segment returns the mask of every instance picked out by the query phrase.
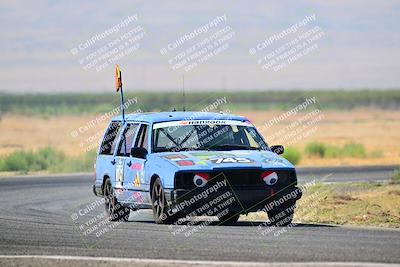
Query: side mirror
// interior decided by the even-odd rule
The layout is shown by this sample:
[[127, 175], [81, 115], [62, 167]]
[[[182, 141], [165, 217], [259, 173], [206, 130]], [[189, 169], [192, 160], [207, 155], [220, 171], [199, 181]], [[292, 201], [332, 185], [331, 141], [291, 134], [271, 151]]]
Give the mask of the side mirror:
[[271, 151], [279, 155], [284, 153], [284, 146], [282, 145], [275, 145], [270, 147]]
[[137, 158], [146, 159], [146, 157], [148, 153], [147, 149], [146, 149], [142, 147], [132, 147], [131, 150], [131, 156]]

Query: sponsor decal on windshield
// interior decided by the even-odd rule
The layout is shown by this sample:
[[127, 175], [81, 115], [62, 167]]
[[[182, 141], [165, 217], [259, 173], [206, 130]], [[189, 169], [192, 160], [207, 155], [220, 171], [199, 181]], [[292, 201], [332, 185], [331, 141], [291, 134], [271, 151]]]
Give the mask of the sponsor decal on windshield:
[[188, 120], [186, 121], [174, 121], [157, 123], [153, 125], [153, 129], [157, 129], [161, 128], [178, 126], [197, 125], [226, 125], [247, 126], [252, 126], [252, 124], [248, 121], [242, 122], [244, 121], [234, 120]]

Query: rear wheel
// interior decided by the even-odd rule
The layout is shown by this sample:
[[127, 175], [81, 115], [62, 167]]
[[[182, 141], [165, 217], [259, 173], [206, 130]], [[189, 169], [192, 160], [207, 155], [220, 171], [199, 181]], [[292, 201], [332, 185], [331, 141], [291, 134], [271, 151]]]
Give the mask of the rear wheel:
[[118, 221], [122, 220], [124, 221], [128, 221], [130, 212], [130, 209], [126, 207], [122, 206], [122, 204], [118, 202], [117, 197], [116, 199], [115, 193], [110, 180], [108, 177], [105, 182], [104, 188], [105, 204], [105, 209], [110, 221]]

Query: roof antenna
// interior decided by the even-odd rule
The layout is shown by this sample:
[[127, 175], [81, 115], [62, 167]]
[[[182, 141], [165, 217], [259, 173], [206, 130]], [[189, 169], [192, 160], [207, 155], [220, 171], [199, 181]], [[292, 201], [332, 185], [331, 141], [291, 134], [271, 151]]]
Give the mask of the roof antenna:
[[183, 101], [183, 110], [185, 113], [185, 83], [184, 74], [182, 74], [182, 82], [183, 88], [182, 86]]

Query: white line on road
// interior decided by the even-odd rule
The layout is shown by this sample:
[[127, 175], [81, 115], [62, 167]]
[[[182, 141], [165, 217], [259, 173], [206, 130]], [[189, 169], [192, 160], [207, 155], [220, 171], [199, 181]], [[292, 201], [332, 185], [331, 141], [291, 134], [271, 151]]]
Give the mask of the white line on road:
[[[354, 262], [273, 262], [269, 263], [253, 262], [249, 262], [217, 261], [181, 260], [157, 259], [131, 258], [100, 257], [75, 256], [53, 255], [0, 255], [0, 263], [2, 259], [27, 259], [50, 260], [75, 261], [89, 261], [110, 262], [121, 263], [119, 262], [131, 263], [135, 266], [149, 266], [150, 263], [153, 266], [198, 266], [196, 267], [205, 266], [250, 266], [248, 267], [269, 266], [273, 267], [282, 266], [295, 267], [302, 266], [306, 267], [325, 266], [335, 267], [344, 266], [346, 267], [351, 266], [386, 267], [399, 266], [398, 264], [376, 263]], [[29, 262], [31, 267], [32, 263], [33, 262]]]

